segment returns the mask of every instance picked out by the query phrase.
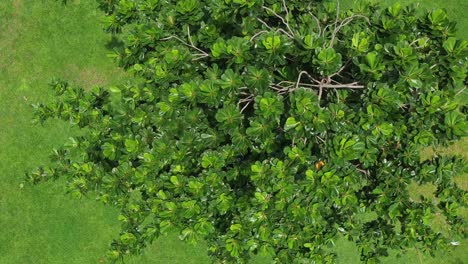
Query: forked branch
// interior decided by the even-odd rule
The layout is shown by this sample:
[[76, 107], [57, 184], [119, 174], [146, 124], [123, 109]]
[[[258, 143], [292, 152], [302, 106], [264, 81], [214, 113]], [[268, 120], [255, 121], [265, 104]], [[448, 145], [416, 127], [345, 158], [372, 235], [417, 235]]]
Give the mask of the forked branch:
[[170, 36], [165, 38], [159, 39], [162, 41], [166, 41], [171, 39], [175, 39], [177, 40], [186, 46], [190, 48], [194, 49], [200, 53], [193, 54], [194, 58], [193, 60], [198, 60], [207, 57], [209, 57], [209, 54], [195, 46], [192, 40], [190, 33], [190, 29], [187, 25], [187, 32], [189, 43], [176, 36]]

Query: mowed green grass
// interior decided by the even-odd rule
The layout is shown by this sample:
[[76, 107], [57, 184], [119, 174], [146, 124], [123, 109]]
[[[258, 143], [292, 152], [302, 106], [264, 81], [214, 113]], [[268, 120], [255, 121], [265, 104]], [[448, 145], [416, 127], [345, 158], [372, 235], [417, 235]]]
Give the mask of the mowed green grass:
[[[110, 241], [116, 236], [119, 229], [116, 209], [88, 199], [76, 200], [64, 194], [63, 181], [48, 183], [33, 187], [19, 188], [24, 172], [47, 162], [47, 154], [52, 148], [61, 145], [73, 132], [66, 124], [56, 121], [49, 122], [43, 127], [31, 123], [31, 103], [50, 100], [53, 96], [46, 85], [54, 77], [62, 77], [86, 87], [121, 83], [128, 77], [105, 56], [108, 52], [105, 46], [110, 37], [102, 32], [99, 22], [100, 14], [94, 0], [75, 0], [65, 7], [55, 0], [0, 0], [0, 7], [0, 264], [33, 263], [55, 264], [64, 263], [101, 263]], [[128, 263], [209, 263], [204, 246], [192, 247], [180, 242], [175, 235], [159, 238], [142, 257], [129, 258]], [[445, 6], [459, 22], [460, 36], [468, 38], [468, 18], [463, 12], [468, 9], [468, 0], [434, 1], [427, 0], [426, 6]], [[340, 263], [358, 263], [357, 249], [350, 243], [338, 241]], [[433, 259], [422, 254], [422, 263], [437, 263], [442, 258], [448, 263], [463, 263], [468, 257], [459, 246], [456, 252]], [[418, 255], [411, 251], [401, 259], [389, 258], [385, 263], [420, 263]], [[468, 141], [464, 140], [450, 150], [467, 156]], [[255, 258], [254, 263], [268, 263], [264, 258]]]
[[[48, 153], [67, 139], [73, 132], [65, 123], [55, 121], [49, 122], [43, 127], [31, 124], [32, 114], [31, 103], [50, 100], [52, 95], [47, 85], [53, 77], [61, 77], [78, 83], [86, 87], [96, 84], [102, 85], [120, 83], [127, 77], [106, 55], [109, 51], [104, 47], [110, 37], [103, 32], [99, 20], [100, 14], [94, 0], [75, 1], [65, 6], [54, 0], [0, 0], [0, 264], [31, 264], [100, 263], [113, 237], [119, 235], [118, 210], [90, 199], [77, 200], [64, 193], [63, 181], [31, 187], [19, 188], [25, 172], [47, 162]], [[152, 253], [129, 259], [129, 263], [206, 263], [207, 259], [204, 248], [188, 247], [173, 235], [166, 239], [160, 239], [150, 249]]]

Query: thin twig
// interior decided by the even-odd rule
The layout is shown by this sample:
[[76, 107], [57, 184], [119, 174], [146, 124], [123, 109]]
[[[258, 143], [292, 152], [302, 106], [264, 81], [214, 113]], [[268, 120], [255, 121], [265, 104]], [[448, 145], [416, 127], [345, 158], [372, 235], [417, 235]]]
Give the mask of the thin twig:
[[243, 108], [242, 108], [240, 112], [242, 113], [244, 111], [254, 98], [254, 94], [253, 96], [252, 94], [247, 97], [239, 100], [237, 105], [238, 105], [239, 108], [242, 103], [246, 103]]
[[286, 1], [285, 0], [281, 1], [283, 2], [283, 6], [285, 10], [286, 14], [286, 20], [288, 21], [289, 12], [288, 8], [286, 4]]
[[336, 26], [332, 34], [330, 42], [330, 48], [332, 48], [335, 40], [336, 36], [341, 29], [342, 28], [350, 23], [356, 18], [363, 18], [367, 21], [369, 25], [371, 24], [368, 18], [365, 16], [358, 14], [345, 18], [337, 28]]
[[256, 18], [257, 20], [258, 21], [268, 28], [268, 29], [272, 30], [272, 29], [266, 22], [259, 18]]
[[[354, 82], [346, 84], [325, 84], [327, 83], [321, 84], [317, 84], [299, 83], [295, 82], [283, 81], [279, 83], [293, 84], [295, 86], [300, 86], [314, 88], [318, 88], [320, 87], [329, 89], [347, 89], [345, 88], [352, 89], [362, 89], [366, 87], [362, 85], [360, 85], [356, 82]], [[296, 88], [294, 90], [290, 90], [290, 91], [294, 91]], [[277, 84], [276, 84], [277, 87], [279, 85]]]
[[195, 60], [202, 59], [200, 58], [208, 57], [209, 55], [209, 54], [193, 45], [190, 35], [189, 33], [189, 42], [190, 40], [191, 44], [188, 43], [176, 36], [172, 36], [160, 39], [162, 41], [170, 40], [171, 39], [175, 39], [179, 41], [185, 45], [194, 49], [200, 52], [199, 54], [193, 54], [193, 56], [200, 56], [199, 58], [195, 58]]
[[457, 92], [455, 96], [457, 96], [462, 93], [465, 92], [463, 91], [467, 88], [465, 85], [465, 87], [458, 92]]
[[320, 102], [322, 96], [323, 90], [323, 86], [320, 86], [319, 88], [318, 101]]
[[263, 30], [259, 32], [254, 35], [250, 38], [250, 41], [252, 41], [257, 37], [264, 33], [268, 33], [268, 31], [267, 30]]
[[246, 105], [242, 108], [240, 112], [243, 113], [244, 110], [248, 107], [251, 102], [252, 101], [248, 101]]
[[240, 103], [251, 101], [253, 99], [253, 95], [250, 95], [246, 98], [240, 99], [239, 102]]
[[322, 31], [319, 19], [309, 11], [309, 14], [315, 19], [318, 29], [319, 32], [318, 33], [320, 37], [322, 33]]
[[192, 47], [196, 47], [195, 46], [192, 40], [190, 33], [190, 29], [188, 25], [187, 26], [187, 32], [189, 41]]
[[361, 169], [356, 167], [356, 170], [362, 173], [367, 177], [368, 175], [368, 171]]
[[337, 102], [340, 103], [340, 99], [339, 92], [337, 89], [334, 89], [335, 92], [337, 97]]
[[335, 17], [334, 27], [334, 31], [336, 31], [338, 22], [339, 21], [340, 9], [340, 0], [337, 0], [336, 19]]
[[344, 70], [351, 60], [348, 60], [338, 71], [328, 76], [328, 78], [332, 78], [337, 75], [338, 75]]
[[[292, 39], [294, 38], [291, 34], [280, 28], [280, 29], [275, 30], [275, 32], [281, 32], [285, 34], [288, 38]], [[274, 31], [273, 30], [273, 28], [269, 26], [266, 22], [259, 18], [256, 18], [258, 22], [259, 21], [261, 23], [270, 30]], [[268, 32], [267, 30], [266, 32]], [[264, 31], [263, 33], [265, 33]], [[251, 39], [252, 41], [252, 38]]]
[[322, 32], [322, 35], [320, 36], [324, 37], [325, 35], [326, 30], [327, 32], [328, 27], [329, 27], [334, 24], [329, 24], [325, 26]]
[[294, 33], [290, 27], [289, 23], [282, 17], [279, 15], [273, 10], [272, 9], [265, 6], [262, 6], [262, 8], [271, 12], [278, 18], [282, 21], [282, 22], [287, 28], [290, 34], [290, 37], [293, 38], [294, 34]]
[[317, 135], [316, 138], [320, 140], [321, 142], [326, 143], [326, 141], [321, 138], [321, 137]]
[[292, 36], [284, 30], [280, 28], [275, 31], [277, 32], [281, 32], [285, 34], [288, 38], [292, 39], [295, 37]]
[[298, 77], [295, 88], [297, 90], [299, 86], [300, 82], [301, 79], [303, 74], [309, 74], [305, 71], [301, 71], [298, 76]]

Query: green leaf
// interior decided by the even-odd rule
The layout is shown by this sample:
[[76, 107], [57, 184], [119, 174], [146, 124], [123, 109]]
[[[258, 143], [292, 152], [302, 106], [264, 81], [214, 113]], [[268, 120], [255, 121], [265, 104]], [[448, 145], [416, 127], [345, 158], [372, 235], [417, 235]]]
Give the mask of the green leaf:
[[306, 35], [304, 38], [305, 49], [306, 48], [312, 50], [318, 48], [320, 46], [319, 37], [320, 36], [313, 34], [315, 35]]
[[212, 54], [215, 58], [218, 57], [219, 57], [224, 54], [227, 53], [227, 48], [226, 43], [222, 40], [217, 42], [216, 42], [211, 49]]
[[364, 32], [354, 33], [352, 40], [352, 47], [358, 51], [362, 53], [366, 52], [369, 48], [369, 40]]
[[232, 69], [228, 69], [221, 77], [221, 79], [220, 83], [222, 88], [225, 89], [232, 89], [239, 88], [243, 85], [241, 81], [241, 77], [235, 73], [234, 72]]
[[275, 97], [264, 97], [260, 99], [260, 110], [263, 115], [263, 116], [267, 118], [272, 117], [278, 120], [279, 122], [279, 117], [283, 112], [283, 103]]
[[139, 64], [136, 64], [133, 66], [134, 70], [138, 72], [138, 71], [142, 71], [143, 70], [143, 66]]
[[368, 53], [365, 58], [368, 65], [371, 69], [375, 69], [379, 67], [378, 66], [380, 62], [380, 60], [377, 52], [373, 51]]
[[388, 213], [391, 219], [393, 219], [398, 216], [401, 216], [400, 209], [399, 211], [400, 204], [398, 203], [393, 203], [388, 209]]
[[381, 134], [386, 135], [384, 136], [388, 136], [392, 135], [393, 131], [393, 125], [388, 123], [384, 123], [382, 124], [378, 127], [378, 128]]
[[453, 37], [449, 37], [445, 42], [444, 40], [443, 46], [447, 53], [452, 53], [454, 52], [457, 41], [457, 39]]
[[125, 233], [120, 236], [120, 240], [124, 245], [128, 245], [136, 242], [136, 236], [131, 233]]
[[106, 142], [107, 143], [104, 143], [102, 147], [101, 147], [103, 151], [104, 156], [110, 159], [110, 160], [114, 160], [116, 157], [116, 149], [114, 145], [110, 143]]
[[254, 194], [257, 201], [263, 204], [267, 203], [268, 201], [268, 195], [266, 193], [256, 192], [254, 193], [256, 194]]
[[175, 185], [175, 186], [179, 186], [180, 184], [179, 180], [177, 176], [171, 176], [170, 179], [171, 183]]
[[126, 139], [125, 142], [125, 146], [127, 151], [131, 153], [133, 153], [137, 151], [139, 147], [139, 143], [138, 140], [134, 139]]
[[229, 254], [233, 257], [238, 257], [240, 253], [241, 249], [241, 247], [238, 241], [232, 238], [230, 238], [226, 240], [226, 249], [231, 253]]
[[267, 50], [274, 50], [278, 49], [281, 45], [281, 38], [278, 36], [267, 36], [262, 42], [262, 43]]
[[180, 56], [180, 51], [176, 49], [174, 49], [169, 52], [165, 54], [164, 58], [166, 62], [166, 63], [171, 64], [175, 63], [180, 59], [181, 55]]
[[445, 117], [444, 122], [446, 126], [450, 129], [450, 132], [457, 136], [464, 136], [468, 134], [468, 124], [460, 113], [456, 111], [450, 111]]
[[297, 120], [293, 117], [288, 117], [288, 118], [285, 123], [284, 129], [286, 130], [284, 131], [288, 131], [294, 128], [298, 128], [298, 127], [300, 124], [300, 122], [296, 121]]
[[464, 53], [462, 52], [466, 52], [468, 45], [468, 41], [464, 40], [458, 40], [458, 39], [454, 37], [450, 37], [443, 43], [443, 47], [447, 53], [454, 55], [458, 55]]
[[323, 71], [326, 76], [335, 72], [341, 67], [342, 63], [342, 58], [341, 54], [336, 52], [333, 48], [326, 48], [324, 49], [316, 49], [319, 50], [319, 51], [316, 58], [314, 58], [313, 62], [318, 65], [318, 70]]
[[201, 218], [197, 224], [195, 225], [195, 229], [197, 232], [198, 233], [204, 236], [206, 236], [214, 232], [215, 230], [215, 228], [212, 223], [211, 224], [207, 218]]
[[444, 10], [440, 9], [437, 9], [429, 13], [428, 17], [432, 25], [440, 25], [444, 23], [447, 19], [447, 14]]
[[230, 226], [230, 230], [234, 232], [235, 233], [239, 233], [242, 229], [242, 225], [240, 224], [234, 224]]
[[235, 105], [229, 104], [230, 105], [226, 105], [216, 113], [215, 117], [217, 121], [221, 123], [221, 128], [226, 130], [228, 131], [232, 131], [236, 130], [239, 126], [242, 120], [243, 116]]
[[394, 17], [398, 17], [401, 13], [402, 8], [401, 3], [398, 2], [392, 6], [388, 7], [388, 10], [390, 14]]

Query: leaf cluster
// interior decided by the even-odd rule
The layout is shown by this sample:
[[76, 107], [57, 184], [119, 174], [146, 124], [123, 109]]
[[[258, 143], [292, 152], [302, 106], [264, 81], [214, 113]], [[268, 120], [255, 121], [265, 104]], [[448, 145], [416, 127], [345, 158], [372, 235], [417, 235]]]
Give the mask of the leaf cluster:
[[[101, 2], [101, 8], [106, 11], [105, 26], [123, 40], [124, 47], [113, 54], [119, 64], [141, 80], [117, 87], [95, 87], [89, 92], [59, 80], [52, 84], [59, 98], [53, 103], [36, 105], [37, 119], [62, 118], [83, 129], [83, 133], [55, 152], [53, 166], [39, 168], [27, 176], [34, 183], [52, 178], [67, 177], [70, 192], [78, 196], [96, 194], [99, 200], [120, 207], [122, 227], [120, 235], [113, 243], [109, 258], [116, 260], [128, 253], [138, 253], [155, 238], [171, 229], [179, 230], [181, 239], [191, 242], [207, 240], [210, 255], [217, 261], [245, 263], [252, 254], [268, 254], [279, 263], [332, 263], [336, 254], [329, 247], [341, 236], [358, 244], [363, 262], [375, 263], [391, 249], [421, 248], [431, 253], [449, 247], [449, 242], [465, 237], [464, 221], [460, 208], [466, 207], [468, 194], [453, 181], [455, 176], [466, 169], [462, 158], [437, 154], [422, 162], [419, 151], [424, 147], [444, 146], [467, 134], [466, 106], [454, 100], [467, 81], [468, 42], [454, 37], [454, 25], [443, 10], [424, 12], [412, 6], [382, 8], [375, 2], [357, 1], [351, 10], [341, 11], [337, 3], [293, 0], [288, 1], [268, 0], [114, 0]], [[415, 183], [421, 185], [430, 184], [436, 186], [433, 200], [423, 197], [417, 201], [411, 198], [408, 185]], [[431, 219], [442, 216], [450, 232], [442, 234], [433, 228]]]

